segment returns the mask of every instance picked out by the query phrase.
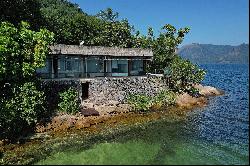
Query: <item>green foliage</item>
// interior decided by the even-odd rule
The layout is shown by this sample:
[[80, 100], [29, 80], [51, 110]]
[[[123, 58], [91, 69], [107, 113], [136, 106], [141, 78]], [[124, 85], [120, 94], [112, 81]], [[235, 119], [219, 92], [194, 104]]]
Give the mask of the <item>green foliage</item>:
[[161, 106], [165, 106], [174, 105], [175, 103], [176, 98], [176, 94], [173, 92], [169, 90], [163, 90], [159, 92], [153, 99], [153, 103], [156, 104], [160, 105]]
[[96, 16], [106, 21], [113, 22], [117, 20], [119, 13], [117, 12], [112, 12], [114, 11], [110, 8], [105, 9], [107, 10], [101, 10]]
[[204, 78], [206, 72], [198, 67], [197, 65], [192, 64], [189, 60], [185, 60], [177, 56], [173, 59], [173, 60], [171, 64], [166, 68], [165, 67], [164, 73], [168, 80], [169, 86], [173, 91], [181, 93], [184, 92], [196, 93], [196, 90], [193, 89], [193, 85], [196, 84], [200, 83]]
[[49, 30], [55, 33], [56, 43], [71, 44], [79, 44], [83, 42], [84, 45], [107, 46], [131, 47], [131, 34], [132, 26], [130, 26], [127, 20], [117, 21], [118, 13], [113, 11], [111, 8], [107, 8], [106, 10], [102, 11], [95, 16], [88, 15], [79, 9], [78, 5], [71, 3], [67, 1], [53, 0], [44, 0], [40, 1], [41, 7], [40, 11], [42, 16], [45, 21], [45, 27]]
[[162, 33], [161, 31], [158, 37], [154, 36], [153, 30], [150, 26], [148, 29], [148, 33], [147, 36], [140, 35], [140, 33], [138, 30], [136, 33], [132, 38], [133, 38], [132, 43], [133, 41], [133, 47], [138, 48], [151, 48], [153, 51], [153, 60], [152, 62], [149, 70], [152, 72], [161, 73], [163, 73], [165, 67], [169, 66], [176, 55], [176, 50], [179, 44], [181, 44], [184, 38], [185, 34], [186, 34], [191, 30], [187, 27], [183, 28], [180, 28], [177, 32], [175, 28], [175, 27], [169, 24], [166, 24], [166, 25], [162, 27]]
[[90, 43], [94, 43], [94, 45], [108, 46], [111, 47], [115, 46], [124, 47], [131, 47], [132, 43], [131, 28], [127, 20], [121, 20], [123, 21], [109, 22], [104, 22], [100, 27], [101, 29], [99, 33], [95, 36], [93, 38]]
[[[182, 28], [177, 31], [174, 26], [167, 24], [162, 27], [162, 31], [156, 39], [154, 36], [153, 30], [150, 26], [148, 29], [148, 33], [146, 36], [142, 35], [141, 36], [138, 30], [134, 35], [134, 28], [126, 19], [118, 20], [119, 13], [114, 11], [110, 8], [101, 11], [94, 16], [88, 15], [81, 10], [77, 4], [74, 4], [66, 0], [24, 0], [28, 3], [26, 8], [29, 9], [30, 3], [39, 8], [36, 12], [39, 11], [34, 17], [38, 22], [31, 19], [27, 19], [39, 27], [44, 27], [55, 33], [55, 37], [56, 43], [71, 44], [78, 44], [82, 43], [89, 46], [95, 45], [96, 46], [108, 46], [112, 47], [114, 46], [132, 48], [153, 48], [154, 58], [151, 67], [151, 72], [156, 71], [157, 73], [162, 72], [165, 67], [168, 66], [175, 53], [176, 48], [182, 41], [185, 34], [189, 32], [189, 28]], [[1, 19], [4, 20], [12, 16], [8, 11], [8, 8], [2, 8], [6, 16]], [[17, 7], [21, 5], [18, 3], [12, 6]], [[13, 11], [18, 13], [17, 9], [13, 8]], [[11, 1], [5, 0], [9, 3]]]
[[40, 92], [36, 83], [35, 70], [45, 65], [44, 61], [49, 51], [48, 47], [53, 40], [53, 33], [49, 32], [48, 30], [42, 29], [38, 32], [33, 31], [29, 29], [29, 24], [22, 21], [18, 28], [14, 27], [11, 23], [3, 22], [0, 25], [0, 124], [1, 138], [6, 138], [15, 139], [25, 129], [32, 126], [37, 121], [38, 117], [44, 110], [44, 97], [43, 92]]
[[48, 45], [52, 43], [53, 39], [53, 34], [45, 29], [41, 29], [38, 33], [28, 29], [30, 24], [22, 21], [18, 29], [11, 24], [3, 21], [0, 25], [0, 80], [5, 81], [10, 80], [19, 82], [19, 81], [30, 77], [35, 74], [36, 69], [45, 66], [44, 61], [49, 51]]
[[44, 22], [40, 12], [40, 5], [37, 0], [1, 0], [0, 3], [0, 22], [7, 21], [15, 25], [16, 26], [22, 21], [26, 21], [30, 23], [33, 30], [38, 30]]
[[139, 111], [147, 111], [151, 109], [149, 108], [151, 108], [153, 104], [152, 101], [152, 97], [145, 95], [136, 94], [132, 94], [128, 96], [127, 101], [127, 102], [133, 106], [134, 110]]
[[8, 89], [13, 94], [10, 98], [9, 96], [0, 98], [0, 130], [1, 134], [0, 139], [5, 138], [12, 137], [12, 139], [22, 133], [22, 132], [26, 127], [34, 125], [37, 121], [38, 120], [38, 116], [44, 111], [44, 100], [45, 98], [43, 92], [38, 91], [34, 83], [32, 82], [28, 82]]
[[80, 104], [78, 98], [78, 94], [76, 90], [71, 87], [69, 89], [63, 92], [59, 93], [60, 99], [60, 101], [58, 105], [59, 107], [59, 111], [67, 113], [74, 114], [78, 112], [79, 112], [80, 108]]
[[174, 92], [167, 90], [163, 90], [158, 93], [158, 94], [154, 96], [150, 96], [142, 94], [129, 94], [127, 98], [127, 102], [132, 105], [135, 111], [148, 111], [156, 106], [162, 108], [160, 107], [168, 106], [176, 104], [175, 103], [176, 96]]
[[40, 10], [44, 23], [40, 26], [44, 26], [55, 34], [55, 39], [56, 43], [71, 44], [78, 44], [83, 40], [88, 40], [88, 41], [93, 37], [93, 33], [96, 29], [93, 24], [94, 22], [94, 24], [97, 22], [93, 21], [93, 17], [87, 16], [87, 14], [81, 11], [76, 4], [73, 4], [65, 0], [40, 0], [39, 3], [41, 7], [40, 6]]
[[178, 45], [183, 41], [185, 34], [187, 34], [188, 33], [190, 29], [188, 27], [182, 28], [180, 28], [176, 33], [176, 31], [175, 27], [169, 24], [166, 24], [166, 25], [162, 27], [163, 32], [161, 32], [159, 36], [155, 41], [153, 47], [153, 51], [154, 55], [153, 60], [152, 67], [151, 71], [155, 71], [158, 73], [162, 73], [165, 67], [167, 67], [171, 62], [175, 56], [175, 52], [177, 48]]

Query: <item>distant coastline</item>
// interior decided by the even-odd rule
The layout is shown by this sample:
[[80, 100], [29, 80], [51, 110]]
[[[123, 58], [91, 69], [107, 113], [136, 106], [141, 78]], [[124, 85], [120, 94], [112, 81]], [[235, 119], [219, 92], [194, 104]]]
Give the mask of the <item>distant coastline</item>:
[[188, 44], [183, 46], [179, 48], [177, 52], [182, 58], [187, 59], [194, 63], [199, 64], [249, 64], [249, 44], [244, 43], [237, 46], [225, 45], [202, 44], [197, 43], [191, 43], [193, 44]]

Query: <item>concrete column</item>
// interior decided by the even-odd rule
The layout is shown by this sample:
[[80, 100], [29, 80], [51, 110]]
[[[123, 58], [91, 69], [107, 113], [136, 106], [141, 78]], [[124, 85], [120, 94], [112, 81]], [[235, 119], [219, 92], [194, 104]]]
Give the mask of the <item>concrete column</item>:
[[87, 70], [88, 72], [87, 67], [87, 58], [85, 56], [85, 77], [87, 77]]

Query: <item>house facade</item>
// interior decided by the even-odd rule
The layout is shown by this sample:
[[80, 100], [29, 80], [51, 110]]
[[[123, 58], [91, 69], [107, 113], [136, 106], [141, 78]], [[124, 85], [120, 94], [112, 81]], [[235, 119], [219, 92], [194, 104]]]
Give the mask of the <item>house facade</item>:
[[83, 78], [106, 77], [113, 77], [136, 76], [142, 76], [146, 74], [145, 72], [146, 64], [153, 59], [153, 53], [151, 49], [128, 48], [109, 47], [91, 46], [72, 45], [68, 45], [59, 44], [50, 47], [52, 51], [50, 55], [46, 59], [46, 66], [37, 70], [37, 74], [43, 78], [51, 79], [58, 78]]

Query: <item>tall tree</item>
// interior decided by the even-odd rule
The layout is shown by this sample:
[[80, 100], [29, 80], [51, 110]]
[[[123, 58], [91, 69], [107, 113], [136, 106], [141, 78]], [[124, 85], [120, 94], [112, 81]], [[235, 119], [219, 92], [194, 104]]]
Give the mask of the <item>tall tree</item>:
[[39, 28], [42, 22], [43, 23], [41, 14], [40, 13], [40, 5], [37, 0], [1, 0], [0, 3], [0, 21], [7, 21], [15, 25], [17, 25], [22, 21], [26, 21], [30, 23], [32, 29], [39, 29]]
[[180, 28], [177, 32], [175, 27], [169, 24], [166, 24], [166, 25], [162, 27], [162, 31], [157, 39], [155, 40], [153, 48], [154, 56], [153, 62], [152, 65], [152, 70], [158, 72], [163, 72], [164, 68], [167, 67], [176, 55], [176, 50], [179, 44], [181, 44], [184, 38], [185, 34], [186, 34], [189, 32], [190, 28], [186, 27], [184, 28]]
[[45, 66], [45, 58], [49, 51], [48, 46], [53, 42], [53, 34], [46, 29], [42, 29], [37, 32], [30, 30], [28, 23], [24, 22], [23, 21], [17, 29], [12, 23], [2, 22], [0, 25], [0, 134], [1, 132], [0, 139], [7, 138], [13, 139], [21, 133], [24, 128], [35, 123], [39, 113], [44, 112], [43, 104], [44, 100], [43, 92], [39, 91], [36, 84], [35, 69]]
[[117, 19], [119, 15], [119, 14], [118, 12], [114, 12], [111, 8], [106, 8], [108, 9], [102, 10], [96, 15], [97, 17], [102, 19], [106, 21], [113, 22], [115, 22]]

